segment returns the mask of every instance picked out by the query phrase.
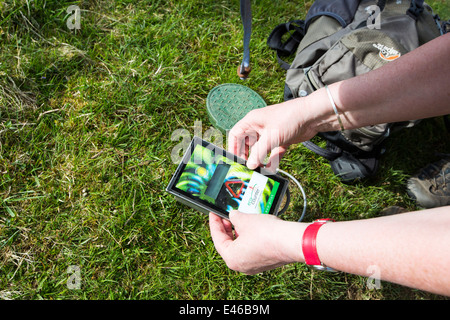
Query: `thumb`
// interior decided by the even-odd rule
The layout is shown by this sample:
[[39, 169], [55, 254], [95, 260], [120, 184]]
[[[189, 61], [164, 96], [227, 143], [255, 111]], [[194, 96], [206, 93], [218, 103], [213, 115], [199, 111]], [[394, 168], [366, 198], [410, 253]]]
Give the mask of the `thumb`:
[[247, 225], [252, 224], [251, 222], [253, 218], [259, 215], [257, 214], [250, 214], [241, 212], [237, 210], [233, 210], [229, 213], [229, 217], [230, 221], [234, 227], [235, 230], [239, 228], [247, 227]]
[[237, 210], [232, 210], [231, 212], [230, 210], [229, 217], [230, 221], [234, 226], [237, 222], [238, 223], [239, 218], [238, 217], [240, 214], [241, 213]]
[[239, 221], [240, 220], [239, 217], [241, 214], [240, 212], [236, 210], [232, 210], [231, 212], [230, 210], [229, 217], [230, 221], [233, 226], [235, 236], [236, 240], [239, 236], [239, 234], [237, 230], [238, 229]]

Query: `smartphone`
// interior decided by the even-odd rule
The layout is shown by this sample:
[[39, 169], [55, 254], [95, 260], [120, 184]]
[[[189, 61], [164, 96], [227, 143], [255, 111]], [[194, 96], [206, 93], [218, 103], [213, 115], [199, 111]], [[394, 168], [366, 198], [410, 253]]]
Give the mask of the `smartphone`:
[[252, 170], [247, 167], [245, 160], [217, 146], [198, 137], [194, 137], [186, 151], [167, 187], [166, 191], [175, 196], [178, 201], [206, 214], [212, 212], [224, 218], [229, 220], [229, 211], [238, 210], [244, 213], [267, 214], [278, 215], [279, 209], [288, 186], [288, 180], [276, 174], [263, 174], [261, 168]]

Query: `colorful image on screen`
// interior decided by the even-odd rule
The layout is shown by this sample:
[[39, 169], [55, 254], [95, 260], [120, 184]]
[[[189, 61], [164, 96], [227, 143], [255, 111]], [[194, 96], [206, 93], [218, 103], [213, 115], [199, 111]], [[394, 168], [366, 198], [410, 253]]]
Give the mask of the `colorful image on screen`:
[[206, 148], [201, 145], [196, 145], [176, 185], [177, 188], [228, 211], [235, 209], [245, 213], [269, 213], [277, 192], [279, 186], [278, 182], [257, 172], [252, 171], [242, 164], [236, 163], [220, 154], [216, 154], [213, 150]]

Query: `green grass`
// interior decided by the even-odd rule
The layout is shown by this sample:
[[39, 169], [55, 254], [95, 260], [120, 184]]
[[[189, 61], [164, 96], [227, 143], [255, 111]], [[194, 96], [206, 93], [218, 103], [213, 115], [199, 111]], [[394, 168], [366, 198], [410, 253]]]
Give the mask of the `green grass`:
[[[440, 299], [438, 296], [384, 282], [381, 290], [368, 290], [365, 278], [348, 274], [335, 275], [312, 273], [303, 264], [291, 265], [254, 276], [247, 276], [229, 270], [215, 250], [210, 237], [207, 217], [178, 203], [163, 191], [177, 165], [171, 162], [170, 152], [178, 142], [169, 139], [175, 129], [186, 129], [193, 134], [195, 120], [203, 121], [203, 133], [210, 127], [204, 103], [209, 90], [222, 83], [242, 83], [235, 74], [242, 55], [242, 33], [238, 1], [41, 1], [11, 0], [0, 3], [0, 298], [5, 299]], [[360, 219], [377, 216], [383, 208], [395, 205], [417, 210], [405, 193], [406, 178], [428, 162], [438, 159], [434, 152], [449, 150], [449, 140], [441, 119], [430, 119], [391, 138], [377, 177], [364, 183], [344, 185], [335, 177], [326, 161], [300, 146], [291, 149], [282, 162], [282, 168], [296, 175], [305, 187], [309, 199], [307, 221], [324, 216], [331, 216], [339, 220]], [[252, 41], [253, 72], [245, 84], [259, 93], [269, 104], [282, 102], [284, 76], [265, 40], [278, 23], [305, 16], [305, 1], [279, 1], [277, 6], [266, 0], [253, 6], [254, 26]], [[66, 25], [68, 7], [73, 4], [82, 7], [81, 30], [69, 30]], [[72, 275], [66, 271], [73, 265], [80, 267], [81, 289], [69, 289], [67, 282]], [[438, 0], [430, 2], [444, 18], [450, 18], [448, 5]], [[287, 218], [293, 218], [303, 207], [301, 200], [293, 202]]]

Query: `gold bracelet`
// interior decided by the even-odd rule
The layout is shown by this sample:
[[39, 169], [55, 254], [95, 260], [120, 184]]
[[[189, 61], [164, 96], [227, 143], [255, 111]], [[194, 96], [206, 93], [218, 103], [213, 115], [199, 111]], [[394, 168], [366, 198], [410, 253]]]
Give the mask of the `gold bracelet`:
[[338, 111], [335, 103], [332, 96], [330, 91], [327, 85], [325, 85], [326, 90], [330, 101], [332, 105], [334, 111], [337, 117], [340, 127], [341, 131], [343, 131], [345, 130]]

